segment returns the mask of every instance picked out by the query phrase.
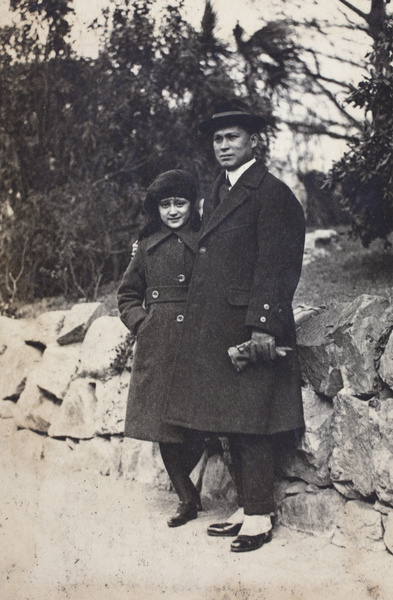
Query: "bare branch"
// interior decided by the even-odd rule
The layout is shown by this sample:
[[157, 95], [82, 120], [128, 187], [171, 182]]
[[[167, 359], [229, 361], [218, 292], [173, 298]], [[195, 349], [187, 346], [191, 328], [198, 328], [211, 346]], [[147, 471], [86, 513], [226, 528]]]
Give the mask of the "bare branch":
[[367, 23], [368, 17], [368, 15], [356, 7], [346, 0], [337, 0], [346, 6], [348, 8], [354, 12], [359, 16], [363, 18]]
[[360, 128], [360, 123], [346, 111], [344, 107], [339, 103], [335, 95], [325, 86], [322, 83], [323, 78], [318, 76], [312, 72], [306, 64], [304, 64], [305, 73], [312, 78], [315, 83], [320, 89], [329, 99], [339, 111], [342, 114], [352, 123], [355, 127]]
[[316, 79], [323, 81], [327, 83], [331, 83], [339, 87], [347, 90], [351, 90], [351, 86], [347, 83], [339, 80], [322, 75], [319, 61], [319, 57], [318, 53], [314, 52], [310, 49], [309, 52], [315, 64], [315, 72], [313, 73], [310, 67], [307, 66], [305, 62], [301, 59], [299, 59], [304, 68], [308, 67], [307, 68], [307, 72], [308, 76], [314, 77]]
[[93, 295], [92, 299], [95, 300], [97, 299], [98, 291], [101, 281], [103, 275], [101, 271], [100, 273], [96, 275], [96, 281], [94, 287]]
[[352, 90], [352, 89], [351, 85], [342, 81], [336, 80], [335, 79], [326, 77], [319, 74], [317, 74], [316, 77], [318, 80], [323, 81], [327, 83], [331, 83], [340, 87], [347, 90]]
[[18, 283], [24, 271], [25, 267], [25, 257], [27, 249], [28, 243], [28, 238], [26, 237], [24, 241], [23, 249], [22, 251], [20, 268], [18, 274], [14, 277], [11, 271], [7, 269], [6, 280], [10, 279], [12, 283], [12, 289], [7, 282], [7, 290], [11, 293], [11, 297], [9, 303], [12, 305], [15, 299], [17, 293], [17, 289]]
[[79, 284], [77, 280], [72, 261], [71, 262], [70, 260], [68, 264], [72, 279], [76, 289], [78, 290], [82, 297], [86, 298], [87, 297], [87, 293]]
[[333, 131], [323, 126], [314, 123], [308, 124], [301, 121], [291, 121], [283, 120], [282, 122], [286, 124], [291, 130], [304, 135], [323, 135], [329, 137], [333, 139], [339, 139], [344, 140], [351, 141], [353, 140], [353, 136], [346, 134], [341, 134]]
[[301, 49], [306, 52], [314, 55], [323, 57], [338, 61], [353, 67], [361, 68], [363, 66], [358, 62], [356, 62], [346, 58], [331, 54], [327, 54], [320, 52], [314, 50], [314, 49], [305, 47]]

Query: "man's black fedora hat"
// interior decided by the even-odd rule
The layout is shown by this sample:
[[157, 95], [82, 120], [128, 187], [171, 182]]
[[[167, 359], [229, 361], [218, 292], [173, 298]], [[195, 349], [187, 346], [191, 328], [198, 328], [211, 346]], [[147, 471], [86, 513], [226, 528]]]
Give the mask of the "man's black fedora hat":
[[199, 126], [199, 130], [203, 133], [212, 133], [219, 129], [234, 125], [244, 126], [249, 131], [257, 133], [261, 131], [267, 123], [267, 118], [261, 115], [256, 115], [252, 113], [246, 103], [238, 98], [225, 102], [219, 105], [210, 119], [202, 122]]

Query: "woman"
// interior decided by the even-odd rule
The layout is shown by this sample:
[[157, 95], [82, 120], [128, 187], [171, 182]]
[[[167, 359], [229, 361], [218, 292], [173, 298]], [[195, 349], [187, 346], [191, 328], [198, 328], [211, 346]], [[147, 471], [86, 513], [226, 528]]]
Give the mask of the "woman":
[[118, 302], [121, 320], [136, 337], [136, 341], [125, 423], [125, 435], [137, 439], [159, 442], [162, 458], [180, 502], [176, 513], [168, 522], [168, 526], [176, 527], [196, 518], [201, 506], [199, 494], [189, 476], [201, 457], [204, 446], [204, 437], [201, 433], [185, 430], [168, 424], [163, 421], [165, 391], [171, 374], [184, 319], [186, 300], [199, 234], [200, 217], [196, 209], [197, 186], [193, 177], [184, 170], [172, 170], [159, 175], [148, 189], [144, 203], [147, 222], [139, 237], [137, 249], [124, 275], [118, 293]]

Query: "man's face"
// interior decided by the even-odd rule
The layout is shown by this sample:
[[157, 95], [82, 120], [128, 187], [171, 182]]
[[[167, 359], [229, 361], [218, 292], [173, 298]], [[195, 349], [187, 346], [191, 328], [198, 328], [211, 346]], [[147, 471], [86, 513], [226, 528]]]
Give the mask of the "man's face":
[[229, 171], [234, 170], [238, 168], [253, 158], [253, 149], [257, 144], [257, 138], [256, 134], [250, 134], [240, 126], [235, 125], [215, 131], [213, 138], [213, 146], [216, 158], [221, 166]]

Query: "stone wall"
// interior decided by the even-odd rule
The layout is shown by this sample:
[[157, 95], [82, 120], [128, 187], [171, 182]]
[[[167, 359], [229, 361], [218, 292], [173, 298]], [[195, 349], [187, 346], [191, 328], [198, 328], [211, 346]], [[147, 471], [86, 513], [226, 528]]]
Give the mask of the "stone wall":
[[[393, 310], [387, 298], [364, 295], [352, 301], [323, 310], [295, 309], [298, 332], [299, 355], [304, 382], [303, 393], [306, 428], [295, 452], [283, 446], [279, 450], [277, 460], [278, 476], [276, 490], [279, 520], [283, 525], [330, 538], [334, 544], [379, 550], [387, 548], [393, 552], [393, 390]], [[132, 341], [117, 315], [107, 313], [100, 303], [78, 303], [70, 310], [44, 313], [34, 320], [18, 320], [0, 316], [0, 416], [14, 425], [13, 443], [24, 452], [59, 468], [94, 469], [102, 474], [125, 478], [169, 489], [169, 482], [156, 445], [122, 437], [132, 355], [124, 357], [124, 348], [132, 348]], [[223, 496], [232, 501], [235, 497], [234, 486], [227, 467], [228, 455], [215, 452], [211, 444], [193, 475], [202, 488], [202, 495], [212, 498]]]

